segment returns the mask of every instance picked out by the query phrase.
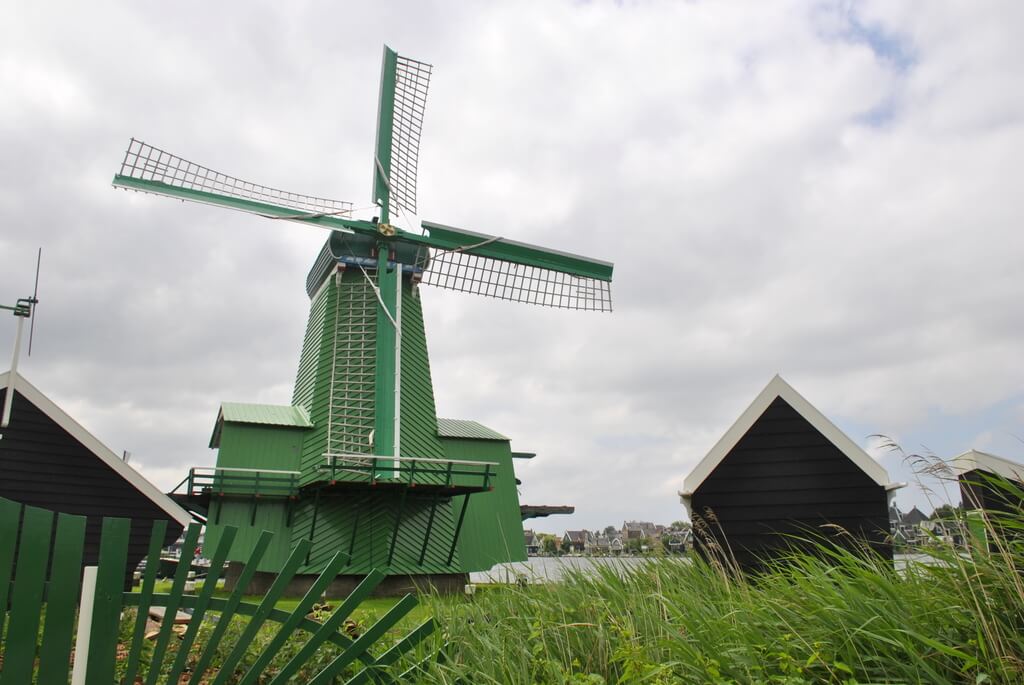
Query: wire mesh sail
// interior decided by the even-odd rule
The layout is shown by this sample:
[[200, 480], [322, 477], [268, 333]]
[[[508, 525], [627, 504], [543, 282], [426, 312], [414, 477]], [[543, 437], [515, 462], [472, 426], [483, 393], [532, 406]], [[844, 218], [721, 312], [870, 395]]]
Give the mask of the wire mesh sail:
[[[242, 180], [197, 164], [136, 139], [132, 138], [127, 149], [119, 174], [124, 177], [161, 183], [173, 188], [212, 194], [294, 209], [309, 215], [351, 216], [352, 203], [284, 191]], [[196, 201], [202, 202], [202, 196], [197, 196]], [[156, 190], [143, 190], [159, 194]]]
[[419, 146], [431, 71], [431, 65], [399, 55], [397, 59], [394, 106], [393, 135], [389, 181], [392, 204], [411, 213], [416, 213], [416, 193]]
[[610, 282], [512, 262], [485, 257], [455, 250], [425, 249], [420, 255], [418, 266], [423, 269], [422, 283], [448, 289], [510, 301], [567, 309], [607, 312], [612, 311]]

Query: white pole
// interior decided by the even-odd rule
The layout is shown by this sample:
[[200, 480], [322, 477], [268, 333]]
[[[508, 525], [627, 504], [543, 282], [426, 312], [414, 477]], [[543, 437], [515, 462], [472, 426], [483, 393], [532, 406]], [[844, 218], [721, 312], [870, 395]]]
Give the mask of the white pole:
[[84, 568], [78, 618], [77, 634], [71, 685], [86, 685], [86, 679], [91, 631], [91, 627], [94, 604], [97, 570], [97, 566], [88, 566]]
[[395, 326], [396, 332], [395, 341], [395, 396], [394, 419], [394, 463], [393, 477], [398, 478], [399, 474], [400, 459], [401, 423], [400, 419], [401, 411], [401, 358], [402, 324], [401, 310], [402, 294], [402, 264], [395, 263], [395, 271], [397, 282], [395, 308]]
[[17, 374], [17, 369], [20, 352], [20, 348], [23, 326], [25, 317], [20, 316], [16, 316], [17, 321], [16, 332], [12, 361], [5, 395], [2, 419], [0, 419], [0, 428], [5, 428], [9, 425], [13, 395]]

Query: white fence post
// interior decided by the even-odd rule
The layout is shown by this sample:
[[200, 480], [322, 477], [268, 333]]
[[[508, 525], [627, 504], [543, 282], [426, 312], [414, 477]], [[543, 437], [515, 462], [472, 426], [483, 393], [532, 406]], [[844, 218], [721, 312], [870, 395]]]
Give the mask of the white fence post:
[[88, 566], [84, 568], [78, 617], [78, 622], [71, 685], [86, 685], [86, 676], [88, 661], [88, 654], [90, 642], [97, 573], [97, 566]]

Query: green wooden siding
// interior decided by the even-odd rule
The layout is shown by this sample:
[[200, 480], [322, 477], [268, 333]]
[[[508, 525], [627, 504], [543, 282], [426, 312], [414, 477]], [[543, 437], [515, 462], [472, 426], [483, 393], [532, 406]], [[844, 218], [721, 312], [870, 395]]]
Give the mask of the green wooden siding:
[[[459, 540], [460, 554], [463, 569], [467, 571], [487, 570], [497, 563], [527, 560], [512, 458], [509, 442], [494, 440], [442, 439], [449, 459], [477, 460], [498, 462], [498, 474], [492, 491], [475, 494], [469, 498], [468, 509]], [[452, 515], [458, 516], [462, 506], [462, 498], [455, 498]]]
[[[318, 573], [336, 551], [351, 552], [351, 562], [341, 570], [346, 574], [364, 574], [377, 567], [394, 574], [451, 573], [463, 571], [458, 547], [449, 565], [448, 561], [455, 525], [452, 503], [449, 498], [439, 498], [432, 525], [429, 512], [434, 501], [432, 496], [408, 491], [403, 499], [399, 491], [379, 489], [355, 490], [321, 496], [318, 503], [313, 497], [305, 499], [295, 513], [292, 531], [293, 543], [301, 539], [311, 538], [313, 543], [308, 564], [299, 570], [303, 573]], [[390, 564], [387, 559], [391, 552], [392, 534], [400, 510], [401, 523]], [[314, 509], [317, 523], [313, 529]], [[423, 564], [419, 563], [421, 553], [424, 557]], [[428, 525], [432, 533], [427, 536]], [[424, 554], [424, 539], [427, 543]]]
[[211, 503], [205, 536], [204, 545], [207, 550], [216, 549], [226, 529], [236, 527], [237, 531], [227, 556], [229, 561], [243, 561], [250, 558], [262, 533], [269, 530], [275, 534], [270, 546], [259, 562], [258, 571], [278, 572], [289, 556], [291, 541], [290, 530], [287, 524], [289, 501], [265, 500], [257, 501], [255, 509], [255, 521], [253, 522], [254, 511], [251, 500], [241, 499], [222, 499]]
[[218, 467], [282, 470], [298, 470], [300, 465], [299, 459], [303, 443], [303, 435], [308, 429], [242, 424], [225, 423], [221, 432], [221, 440], [217, 462]]
[[331, 295], [326, 287], [313, 295], [294, 389], [292, 405], [305, 407], [308, 416], [312, 410], [314, 386], [317, 366], [316, 359], [321, 351], [321, 342], [323, 337], [326, 311]]
[[419, 297], [414, 295], [407, 279], [403, 284], [402, 299], [401, 424], [401, 455], [411, 457], [444, 458], [444, 449], [437, 435], [437, 419], [421, 302]]
[[319, 309], [323, 307], [323, 322], [317, 350], [310, 349], [316, 336], [307, 335], [307, 346], [302, 355], [295, 393], [296, 398], [309, 398], [309, 411], [314, 427], [305, 437], [301, 462], [304, 483], [310, 483], [320, 479], [319, 467], [324, 463], [324, 452], [363, 454], [369, 452], [369, 435], [373, 428], [375, 331], [376, 327], [376, 298], [370, 285], [359, 270], [349, 269], [338, 279], [331, 277], [311, 306], [309, 329], [315, 329], [313, 319], [320, 316]]

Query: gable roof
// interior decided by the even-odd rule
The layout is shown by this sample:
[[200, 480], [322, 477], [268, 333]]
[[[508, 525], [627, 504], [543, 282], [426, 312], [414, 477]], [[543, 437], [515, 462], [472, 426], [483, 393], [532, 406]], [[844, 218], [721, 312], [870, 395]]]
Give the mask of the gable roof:
[[776, 399], [781, 398], [876, 483], [888, 489], [894, 489], [903, 485], [890, 483], [886, 470], [840, 430], [781, 377], [777, 374], [772, 379], [702, 460], [684, 480], [684, 491], [680, 493], [683, 498], [691, 496], [695, 491], [729, 453]]
[[909, 512], [901, 515], [900, 522], [909, 525], [916, 525], [921, 523], [921, 522], [929, 520], [929, 517], [925, 514], [915, 505]]
[[223, 423], [233, 423], [300, 428], [305, 429], [313, 426], [306, 409], [300, 406], [224, 402], [221, 405], [210, 442], [210, 447], [215, 448], [219, 446]]
[[1015, 480], [1019, 482], [1024, 482], [1024, 465], [992, 454], [972, 449], [959, 455], [951, 460], [950, 464], [955, 474], [961, 475], [975, 469], [987, 471], [1011, 480]]
[[[192, 520], [190, 514], [162, 492], [139, 472], [123, 460], [24, 378], [21, 374], [15, 373], [14, 388], [18, 392], [110, 468], [174, 520], [186, 527]], [[0, 388], [6, 388], [10, 382], [11, 371], [0, 374]]]
[[475, 421], [467, 420], [437, 418], [438, 437], [449, 438], [474, 439], [509, 441], [509, 438]]

